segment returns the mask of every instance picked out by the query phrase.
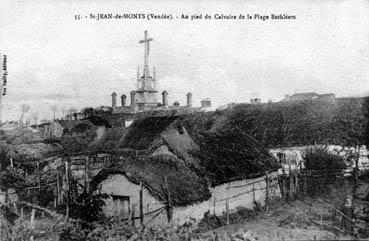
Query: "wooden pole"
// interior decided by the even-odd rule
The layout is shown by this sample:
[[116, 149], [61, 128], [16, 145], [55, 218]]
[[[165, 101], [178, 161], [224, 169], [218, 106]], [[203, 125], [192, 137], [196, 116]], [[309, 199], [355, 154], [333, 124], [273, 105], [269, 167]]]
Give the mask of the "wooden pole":
[[70, 190], [69, 177], [69, 166], [68, 161], [69, 160], [65, 161], [65, 168], [66, 184], [67, 199], [66, 212], [66, 216], [68, 219], [69, 215], [69, 209], [70, 195], [69, 188]]
[[230, 220], [229, 215], [229, 194], [230, 184], [229, 182], [227, 189], [226, 205], [226, 225], [229, 225], [230, 222], [229, 218]]
[[265, 209], [268, 214], [269, 206], [268, 208], [269, 196], [269, 183], [268, 172], [265, 173], [266, 188], [266, 192], [265, 205]]
[[292, 196], [292, 174], [291, 165], [289, 162], [289, 184], [288, 182], [289, 186], [288, 184], [289, 188], [287, 189], [289, 189], [288, 194], [288, 199], [290, 200]]
[[321, 204], [320, 209], [320, 227], [322, 230], [323, 226], [323, 207]]
[[85, 168], [84, 172], [85, 176], [84, 174], [85, 180], [84, 179], [85, 184], [85, 189], [88, 194], [89, 190], [89, 158], [91, 157], [87, 156], [85, 160]]
[[57, 175], [57, 181], [56, 185], [57, 191], [57, 205], [60, 205], [61, 204], [60, 197], [60, 173], [58, 169], [57, 172], [58, 170]]
[[[58, 191], [54, 191], [54, 204], [53, 202], [54, 206], [54, 209], [58, 208], [57, 207], [57, 192]], [[56, 192], [56, 196], [55, 193]]]
[[32, 209], [30, 222], [30, 226], [33, 231], [34, 225], [35, 213], [36, 211], [33, 207]]
[[305, 172], [304, 177], [304, 193], [306, 197], [307, 195], [307, 172]]
[[38, 185], [39, 195], [41, 192], [41, 179], [40, 172], [39, 161], [37, 161], [37, 171], [38, 181]]
[[143, 225], [144, 221], [143, 203], [143, 192], [142, 183], [140, 180], [140, 184], [139, 199], [140, 219], [140, 224]]
[[3, 216], [1, 211], [0, 214], [0, 241], [3, 241], [2, 231], [3, 229]]
[[[352, 204], [352, 210], [355, 210], [355, 203], [356, 191], [358, 175], [358, 164], [360, 156], [360, 146], [358, 146], [354, 149], [357, 149], [356, 154], [355, 160], [354, 177], [353, 189]], [[353, 214], [354, 215], [354, 211]], [[356, 217], [352, 217], [354, 218]]]
[[132, 206], [132, 211], [131, 216], [132, 214], [131, 218], [133, 228], [135, 225], [135, 214], [136, 204], [135, 204], [133, 205]]
[[255, 187], [255, 183], [252, 184], [253, 198], [253, 203], [257, 202], [256, 201]]
[[129, 206], [128, 215], [128, 224], [131, 220], [132, 214], [133, 204], [131, 209], [131, 206]]
[[213, 209], [213, 215], [216, 216], [216, 198], [214, 195]]
[[168, 222], [171, 222], [172, 218], [172, 212], [171, 197], [169, 190], [167, 179], [167, 176], [165, 176], [165, 182], [167, 194], [167, 214]]
[[297, 172], [295, 175], [295, 193], [296, 193], [295, 197], [297, 198], [299, 194], [300, 189], [299, 184], [299, 176]]

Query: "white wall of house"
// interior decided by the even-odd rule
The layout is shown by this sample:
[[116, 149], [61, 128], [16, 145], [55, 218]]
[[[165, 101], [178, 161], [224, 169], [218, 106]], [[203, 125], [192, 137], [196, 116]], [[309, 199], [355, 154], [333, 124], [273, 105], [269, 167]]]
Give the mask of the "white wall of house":
[[[173, 210], [173, 222], [177, 224], [182, 224], [192, 218], [198, 221], [204, 217], [204, 213], [209, 212], [212, 214], [221, 215], [226, 211], [226, 203], [225, 199], [229, 197], [229, 206], [230, 212], [236, 211], [236, 208], [241, 206], [251, 209], [254, 207], [254, 192], [252, 192], [253, 188], [256, 189], [255, 194], [255, 200], [261, 204], [264, 204], [266, 195], [265, 188], [266, 184], [265, 177], [259, 177], [259, 178], [237, 181], [217, 186], [210, 189], [212, 195], [210, 199], [206, 201], [185, 207], [175, 207]], [[130, 205], [136, 204], [135, 215], [139, 216], [139, 194], [140, 186], [131, 182], [123, 175], [119, 174], [115, 174], [103, 181], [99, 186], [100, 193], [104, 193], [110, 195], [130, 196]], [[154, 210], [165, 205], [153, 197], [145, 187], [143, 190], [143, 201], [144, 213]], [[270, 190], [270, 197], [280, 196], [280, 192], [277, 179], [277, 172], [269, 174], [271, 187]], [[103, 212], [108, 216], [114, 216], [114, 204], [112, 198], [110, 198], [105, 201], [106, 205], [103, 209]], [[153, 224], [163, 224], [167, 223], [166, 211], [165, 211], [151, 222]], [[154, 216], [150, 215], [145, 217], [145, 222]], [[252, 186], [253, 182], [258, 182], [253, 185]], [[249, 192], [246, 194], [242, 193]]]
[[[117, 174], [109, 176], [106, 180], [101, 182], [98, 188], [100, 193], [107, 194], [111, 197], [105, 200], [105, 206], [103, 207], [103, 211], [106, 216], [115, 216], [115, 205], [113, 200], [113, 196], [129, 196], [130, 201], [130, 205], [131, 213], [134, 209], [135, 216], [139, 216], [139, 203], [140, 199], [139, 194], [140, 190], [140, 186], [130, 181], [128, 178], [121, 174]], [[146, 188], [143, 188], [143, 208], [144, 214], [157, 209], [164, 205], [153, 196], [150, 193]], [[167, 219], [166, 212], [164, 211], [151, 223], [159, 224], [166, 223]], [[145, 223], [151, 219], [156, 213], [144, 216], [144, 221]]]

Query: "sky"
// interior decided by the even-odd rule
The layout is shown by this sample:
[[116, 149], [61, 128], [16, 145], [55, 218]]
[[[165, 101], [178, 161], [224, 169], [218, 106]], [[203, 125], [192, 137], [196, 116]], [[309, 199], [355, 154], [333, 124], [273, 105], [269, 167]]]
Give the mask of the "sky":
[[[187, 92], [192, 92], [195, 106], [199, 106], [201, 98], [210, 98], [214, 107], [232, 103], [249, 102], [251, 97], [259, 97], [265, 102], [269, 100], [280, 101], [287, 94], [310, 91], [321, 93], [334, 93], [338, 96], [361, 96], [369, 93], [369, 1], [365, 0], [312, 0], [277, 1], [273, 0], [189, 1], [102, 1], [34, 0], [26, 1], [0, 0], [0, 52], [8, 55], [8, 93], [2, 100], [2, 120], [19, 119], [21, 104], [30, 104], [29, 117], [38, 112], [39, 118], [52, 118], [51, 106], [58, 105], [60, 117], [63, 110], [92, 106], [111, 105], [111, 94], [114, 90], [118, 95], [127, 94], [136, 88], [137, 65], [142, 71], [144, 47], [137, 42], [143, 38], [145, 29], [154, 40], [150, 44], [149, 64], [156, 67], [159, 95], [164, 90], [168, 91], [169, 104], [176, 100], [185, 105]], [[97, 20], [83, 17], [99, 13], [137, 13], [172, 14], [173, 20], [121, 19]], [[252, 15], [286, 14], [296, 16], [295, 20], [214, 20], [214, 14], [237, 15], [248, 13]], [[182, 13], [188, 15], [197, 14], [210, 15], [213, 19], [188, 20], [179, 18]], [[75, 15], [80, 15], [83, 19], [75, 20]]]

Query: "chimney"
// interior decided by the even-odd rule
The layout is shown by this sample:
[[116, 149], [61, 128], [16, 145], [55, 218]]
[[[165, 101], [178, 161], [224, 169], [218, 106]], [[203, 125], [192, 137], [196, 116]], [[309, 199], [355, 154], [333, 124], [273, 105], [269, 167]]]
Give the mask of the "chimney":
[[126, 95], [122, 94], [124, 95], [121, 95], [121, 104], [123, 107], [126, 106], [126, 97], [127, 99]]
[[136, 101], [135, 97], [136, 93], [135, 91], [131, 91], [130, 96], [131, 96], [131, 100], [130, 111], [132, 114], [135, 113]]
[[192, 93], [190, 92], [188, 93], [187, 93], [186, 97], [187, 95], [187, 107], [192, 107]]
[[116, 92], [114, 92], [111, 94], [112, 98], [112, 107], [116, 107], [116, 94], [117, 96]]
[[162, 93], [162, 104], [166, 109], [168, 106], [168, 93], [165, 89]]

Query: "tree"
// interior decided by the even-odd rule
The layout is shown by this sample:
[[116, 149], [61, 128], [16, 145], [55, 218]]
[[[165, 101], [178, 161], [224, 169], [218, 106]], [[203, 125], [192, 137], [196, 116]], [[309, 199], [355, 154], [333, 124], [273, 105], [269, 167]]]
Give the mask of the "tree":
[[34, 112], [32, 115], [33, 120], [36, 127], [37, 129], [38, 125], [38, 119], [39, 117], [38, 112]]
[[20, 120], [23, 124], [23, 120], [26, 113], [30, 110], [30, 106], [27, 104], [22, 104], [21, 107], [21, 115]]
[[62, 116], [61, 119], [64, 119], [66, 117], [67, 113], [67, 109], [64, 107], [61, 108], [61, 112]]
[[50, 108], [53, 114], [53, 120], [57, 119], [56, 118], [57, 113], [58, 109], [57, 105], [52, 105]]
[[83, 109], [82, 112], [83, 113], [85, 118], [87, 118], [95, 114], [95, 110], [91, 107], [87, 107]]
[[77, 113], [77, 109], [75, 108], [71, 108], [67, 110], [67, 119], [72, 120], [76, 114]]

